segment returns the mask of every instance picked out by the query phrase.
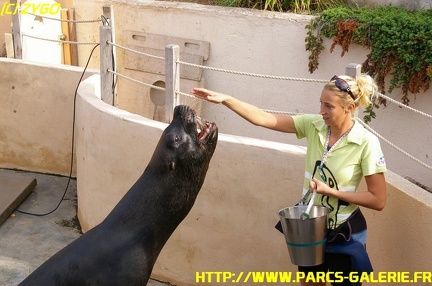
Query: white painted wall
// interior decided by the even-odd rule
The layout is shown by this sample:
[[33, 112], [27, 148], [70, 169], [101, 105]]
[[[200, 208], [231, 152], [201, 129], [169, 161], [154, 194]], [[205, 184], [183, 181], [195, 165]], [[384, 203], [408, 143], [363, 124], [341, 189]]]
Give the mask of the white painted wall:
[[[79, 67], [56, 65], [38, 64], [14, 59], [0, 58], [0, 168], [8, 168], [64, 175], [69, 175], [71, 162], [74, 95], [83, 69]], [[95, 70], [87, 70], [84, 79], [95, 72]], [[72, 174], [75, 175], [75, 167]]]
[[[364, 61], [368, 51], [358, 46], [352, 46], [347, 54], [341, 58], [339, 47], [331, 55], [329, 51], [330, 41], [324, 42], [327, 48], [321, 57], [319, 69], [314, 74], [309, 74], [307, 64], [308, 54], [305, 50], [306, 25], [312, 17], [310, 16], [237, 8], [218, 7], [179, 2], [126, 0], [108, 1], [92, 1], [76, 0], [74, 4], [77, 12], [77, 19], [93, 19], [100, 16], [102, 5], [112, 4], [115, 17], [115, 35], [117, 44], [124, 44], [125, 31], [130, 30], [210, 42], [210, 55], [208, 60], [204, 62], [205, 66], [269, 75], [326, 80], [337, 74], [344, 74], [346, 65], [350, 63], [360, 63]], [[266, 109], [290, 112], [313, 113], [318, 112], [319, 104], [318, 100], [322, 87], [322, 83], [315, 83], [266, 79], [205, 70], [203, 74], [206, 87], [230, 94]], [[432, 135], [431, 120], [391, 104], [377, 110], [377, 118], [370, 125], [391, 142], [432, 167], [432, 155], [431, 151]], [[217, 122], [223, 133], [246, 136], [286, 143], [304, 145], [305, 141], [299, 141], [295, 137], [255, 127], [247, 123], [225, 107], [204, 103], [202, 110], [206, 117]], [[382, 141], [382, 145], [389, 169], [404, 177], [408, 176], [431, 188], [432, 184], [432, 171], [409, 159]], [[141, 102], [137, 99], [150, 101], [148, 88], [141, 85], [120, 79], [118, 83], [119, 106], [124, 109], [134, 111]], [[425, 93], [412, 96], [410, 106], [432, 115], [432, 90]], [[78, 25], [78, 40], [87, 41], [98, 37], [98, 25]], [[143, 78], [143, 74], [124, 69], [124, 51], [117, 48], [118, 71], [138, 79]], [[87, 59], [91, 46], [80, 46], [80, 63], [83, 64]], [[395, 90], [390, 96], [399, 100], [402, 96], [401, 90]], [[181, 91], [190, 92], [189, 85], [181, 85]], [[97, 53], [92, 64], [99, 68]]]
[[[48, 39], [59, 40], [59, 37], [62, 33], [61, 22], [57, 20], [61, 19], [60, 10], [60, 4], [53, 0], [29, 0], [22, 3], [22, 7], [25, 7], [27, 13], [20, 13], [20, 30], [22, 37], [22, 58], [26, 60], [48, 64], [62, 64], [62, 46], [56, 42], [40, 40], [32, 37]], [[44, 18], [46, 16], [54, 19]]]

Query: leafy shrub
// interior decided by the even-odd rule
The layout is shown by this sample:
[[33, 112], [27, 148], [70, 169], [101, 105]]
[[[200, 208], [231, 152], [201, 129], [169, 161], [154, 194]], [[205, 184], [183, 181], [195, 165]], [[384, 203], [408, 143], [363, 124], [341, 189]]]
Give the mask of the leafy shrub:
[[353, 9], [342, 7], [326, 10], [318, 17], [312, 20], [306, 27], [308, 31], [306, 39], [306, 50], [310, 51], [309, 62], [309, 70], [312, 74], [319, 66], [319, 55], [324, 49], [322, 36], [333, 40], [330, 50], [332, 52], [337, 44], [342, 47], [341, 57], [348, 51], [351, 44], [358, 44], [371, 50], [362, 65], [362, 71], [375, 77], [381, 93], [385, 93], [385, 78], [390, 75], [389, 92], [396, 88], [401, 88], [403, 93], [402, 99], [405, 104], [409, 103], [408, 93], [416, 94], [429, 89], [432, 75], [432, 9], [420, 11], [408, 11], [404, 9], [391, 6], [374, 8], [360, 8]]

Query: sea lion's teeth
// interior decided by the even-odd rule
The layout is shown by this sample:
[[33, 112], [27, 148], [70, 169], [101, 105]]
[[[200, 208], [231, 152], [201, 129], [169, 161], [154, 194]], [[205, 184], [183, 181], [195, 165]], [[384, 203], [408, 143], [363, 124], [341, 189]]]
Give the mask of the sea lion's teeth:
[[202, 131], [202, 130], [198, 128], [197, 131], [199, 135]]

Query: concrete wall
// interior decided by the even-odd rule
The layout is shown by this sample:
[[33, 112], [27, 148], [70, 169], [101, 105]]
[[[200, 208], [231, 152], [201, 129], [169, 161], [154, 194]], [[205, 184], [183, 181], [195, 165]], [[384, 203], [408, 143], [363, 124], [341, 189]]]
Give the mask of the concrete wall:
[[[40, 65], [13, 59], [0, 58], [0, 168], [9, 168], [64, 175], [68, 175], [70, 170], [74, 94], [83, 69], [75, 67]], [[88, 72], [84, 78], [94, 73], [94, 70]]]
[[[188, 3], [157, 1], [93, 1], [75, 0], [74, 4], [77, 12], [77, 19], [93, 19], [99, 17], [103, 5], [112, 4], [115, 20], [115, 41], [121, 45], [128, 45], [127, 31], [132, 31], [210, 42], [210, 51], [209, 58], [203, 62], [205, 66], [269, 75], [276, 75], [289, 77], [328, 80], [335, 74], [344, 74], [346, 65], [350, 63], [360, 63], [364, 61], [368, 51], [358, 46], [352, 46], [347, 54], [341, 58], [338, 46], [333, 53], [329, 53], [330, 41], [324, 42], [327, 48], [321, 57], [319, 69], [313, 74], [309, 74], [307, 64], [308, 54], [305, 50], [304, 41], [306, 34], [305, 26], [312, 17], [299, 15], [247, 9], [206, 6]], [[288, 112], [315, 113], [319, 111], [319, 97], [323, 84], [315, 82], [293, 81], [268, 79], [203, 70], [203, 82], [206, 87], [230, 94], [266, 109]], [[378, 117], [369, 125], [392, 143], [432, 167], [432, 155], [428, 147], [432, 141], [430, 119], [400, 108], [394, 104], [390, 104], [386, 107], [380, 107], [376, 112]], [[240, 135], [286, 143], [304, 145], [306, 141], [300, 141], [288, 135], [258, 128], [247, 123], [225, 107], [204, 103], [202, 107], [202, 114], [211, 120], [217, 121], [222, 132], [229, 134]], [[382, 142], [387, 164], [391, 170], [404, 177], [409, 177], [432, 189], [432, 171], [411, 160], [389, 145]], [[151, 103], [150, 88], [120, 78], [118, 82], [118, 103], [120, 108], [152, 118], [150, 114], [142, 114], [138, 112], [142, 106]], [[131, 70], [125, 68], [126, 51], [117, 48], [117, 66], [119, 72], [150, 84], [155, 82], [146, 80], [148, 74]], [[432, 90], [412, 97], [410, 107], [432, 114]], [[98, 25], [78, 25], [79, 41], [92, 41], [98, 38]], [[81, 63], [85, 62], [92, 47], [80, 45]], [[179, 84], [181, 91], [188, 93], [192, 85], [183, 81]], [[398, 100], [402, 95], [401, 90], [395, 90], [390, 96]], [[93, 66], [100, 67], [97, 52], [92, 61]]]
[[[220, 134], [218, 144], [203, 187], [191, 212], [174, 233], [160, 255], [153, 272], [153, 278], [179, 285], [195, 285], [195, 272], [200, 271], [296, 271], [295, 267], [290, 262], [283, 235], [273, 228], [278, 219], [277, 212], [281, 208], [293, 205], [300, 199], [305, 150], [298, 146], [224, 134]], [[146, 166], [165, 125], [115, 108], [100, 101], [94, 87], [99, 85], [99, 78], [94, 76], [84, 81], [79, 90], [77, 122], [78, 206], [79, 218], [83, 228], [87, 230], [100, 222], [141, 174]], [[386, 174], [388, 194], [387, 207], [381, 212], [364, 210], [369, 226], [368, 250], [372, 259], [375, 271], [429, 271], [432, 248], [428, 242], [432, 228], [429, 222], [432, 212], [432, 196], [391, 171]], [[214, 281], [210, 285], [221, 284]]]

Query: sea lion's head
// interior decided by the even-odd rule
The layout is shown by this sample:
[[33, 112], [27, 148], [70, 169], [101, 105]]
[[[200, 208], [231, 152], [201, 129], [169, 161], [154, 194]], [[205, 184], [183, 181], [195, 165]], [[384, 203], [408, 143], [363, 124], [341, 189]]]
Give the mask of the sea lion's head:
[[215, 123], [207, 121], [197, 116], [194, 110], [188, 106], [184, 105], [180, 105], [174, 108], [173, 119], [169, 125], [164, 131], [153, 156], [150, 164], [153, 168], [156, 166], [160, 174], [175, 176], [177, 180], [186, 180], [190, 182], [194, 189], [196, 185], [199, 189], [201, 187], [211, 159], [216, 147], [218, 136], [218, 129]]

